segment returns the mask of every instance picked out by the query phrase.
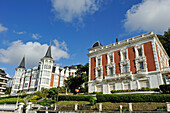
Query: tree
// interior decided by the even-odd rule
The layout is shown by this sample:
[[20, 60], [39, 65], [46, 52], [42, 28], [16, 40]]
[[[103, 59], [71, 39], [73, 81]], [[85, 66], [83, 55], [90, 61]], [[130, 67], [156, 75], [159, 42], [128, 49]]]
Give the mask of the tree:
[[164, 35], [157, 35], [159, 39], [167, 53], [170, 58], [170, 45], [169, 47], [170, 41], [170, 27], [167, 32], [166, 30], [164, 33]]
[[53, 87], [55, 88], [51, 88], [48, 90], [48, 94], [47, 97], [49, 98], [53, 98], [51, 99], [56, 100], [58, 92], [58, 88], [57, 88]]
[[70, 76], [66, 79], [68, 80], [65, 80], [65, 86], [69, 89], [70, 89], [71, 92], [75, 94], [76, 94], [75, 88], [76, 89], [80, 89], [80, 93], [82, 91], [83, 92], [87, 92], [88, 86], [87, 88], [87, 84], [86, 85], [84, 89], [82, 86], [82, 84], [85, 83], [89, 82], [88, 81], [88, 76], [89, 64], [88, 63], [82, 67], [78, 69], [76, 73], [78, 75], [76, 77]]

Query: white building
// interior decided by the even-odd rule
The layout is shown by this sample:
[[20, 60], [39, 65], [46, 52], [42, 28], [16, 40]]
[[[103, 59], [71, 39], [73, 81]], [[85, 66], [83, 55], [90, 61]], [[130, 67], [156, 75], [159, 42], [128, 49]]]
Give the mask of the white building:
[[9, 78], [5, 72], [4, 70], [0, 69], [0, 95], [4, 95], [5, 93], [6, 87], [5, 87]]
[[151, 32], [149, 33], [143, 34], [139, 36], [134, 37], [118, 42], [109, 45], [103, 46], [100, 42], [96, 42], [93, 46], [92, 48], [88, 49], [89, 51], [89, 80], [88, 84], [89, 88], [88, 92], [104, 92], [102, 93], [107, 94], [111, 93], [111, 90], [116, 90], [135, 89], [139, 89], [143, 87], [153, 88], [157, 88], [160, 86], [158, 85], [166, 84], [170, 84], [170, 76], [169, 57], [166, 52], [159, 40], [157, 36]]
[[[15, 75], [13, 79], [13, 85], [12, 89], [11, 94], [14, 95], [19, 92], [22, 93], [32, 93], [36, 91], [40, 91], [42, 88], [46, 88], [59, 87], [57, 86], [61, 87], [64, 86], [64, 80], [68, 78], [66, 77], [69, 77], [69, 73], [71, 72], [75, 72], [75, 70], [72, 71], [72, 70], [66, 67], [64, 68], [57, 66], [53, 63], [55, 62], [51, 55], [51, 47], [50, 45], [45, 55], [41, 60], [39, 63], [38, 67], [34, 67], [33, 69], [26, 69], [25, 66], [25, 58], [24, 56], [20, 64], [16, 69]], [[74, 73], [73, 73], [74, 75], [76, 74]]]

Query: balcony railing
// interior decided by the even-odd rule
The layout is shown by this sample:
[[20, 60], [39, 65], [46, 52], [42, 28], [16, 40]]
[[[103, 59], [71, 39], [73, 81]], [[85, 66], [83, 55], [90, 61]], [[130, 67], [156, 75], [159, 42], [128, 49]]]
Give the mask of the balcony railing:
[[119, 74], [109, 75], [105, 76], [105, 79], [109, 81], [110, 80], [124, 79], [133, 79], [133, 74], [132, 76], [131, 72], [126, 72], [128, 73], [123, 73]]
[[170, 67], [163, 67], [165, 68], [161, 68], [161, 72], [164, 73], [170, 73]]

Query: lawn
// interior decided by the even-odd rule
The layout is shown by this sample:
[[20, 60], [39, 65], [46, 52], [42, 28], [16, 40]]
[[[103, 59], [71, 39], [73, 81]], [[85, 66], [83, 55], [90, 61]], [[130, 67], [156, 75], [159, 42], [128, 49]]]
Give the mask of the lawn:
[[83, 104], [90, 104], [90, 102], [86, 101], [59, 101], [58, 104], [61, 105], [71, 105], [80, 104], [78, 105]]

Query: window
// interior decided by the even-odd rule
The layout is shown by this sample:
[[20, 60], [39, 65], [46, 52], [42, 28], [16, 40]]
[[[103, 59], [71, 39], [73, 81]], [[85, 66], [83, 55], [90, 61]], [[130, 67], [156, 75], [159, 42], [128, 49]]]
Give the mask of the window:
[[123, 60], [127, 59], [126, 52], [124, 52], [123, 55]]
[[46, 69], [50, 69], [52, 67], [49, 65], [44, 65], [45, 70]]
[[138, 52], [139, 56], [142, 56], [142, 49], [140, 49], [142, 48], [138, 49]]
[[18, 89], [18, 85], [15, 85], [15, 89]]
[[110, 86], [110, 91], [115, 90], [115, 85], [113, 84], [108, 85]]
[[170, 81], [168, 75], [163, 75], [163, 78], [164, 84], [170, 84]]
[[25, 81], [29, 81], [30, 77], [27, 76], [25, 79]]
[[128, 83], [124, 83], [124, 89], [130, 89], [130, 84]]
[[42, 84], [49, 84], [49, 79], [45, 78], [42, 79]]
[[109, 68], [110, 75], [113, 75], [113, 68]]
[[114, 56], [110, 55], [110, 62], [113, 62], [113, 57]]
[[97, 86], [97, 92], [103, 92], [103, 88], [102, 85], [98, 85], [100, 86]]
[[98, 71], [98, 77], [102, 76], [101, 75], [101, 71], [99, 69]]
[[149, 87], [149, 82], [146, 80], [141, 80], [143, 81], [139, 81], [140, 87], [140, 88], [145, 87]]
[[127, 67], [127, 65], [125, 65], [123, 66], [124, 72], [124, 73], [128, 72]]
[[139, 69], [141, 70], [145, 69], [144, 68], [143, 62], [139, 62]]
[[28, 87], [28, 83], [25, 83], [24, 86], [25, 88]]
[[55, 73], [56, 67], [53, 67], [52, 72]]
[[100, 66], [100, 64], [101, 60], [99, 58], [98, 60], [98, 66]]

